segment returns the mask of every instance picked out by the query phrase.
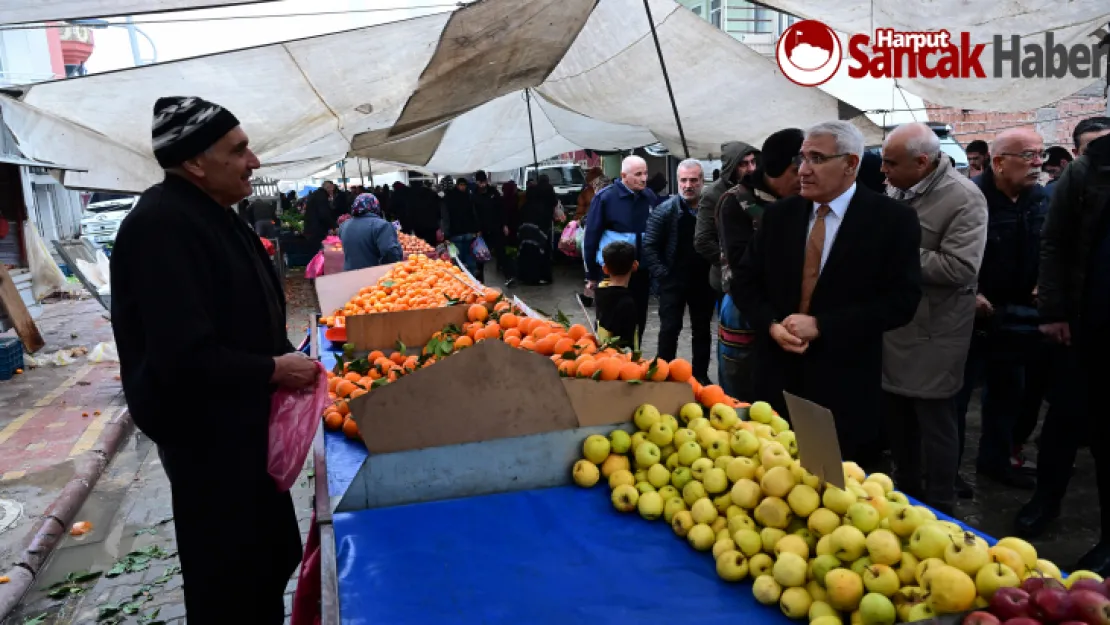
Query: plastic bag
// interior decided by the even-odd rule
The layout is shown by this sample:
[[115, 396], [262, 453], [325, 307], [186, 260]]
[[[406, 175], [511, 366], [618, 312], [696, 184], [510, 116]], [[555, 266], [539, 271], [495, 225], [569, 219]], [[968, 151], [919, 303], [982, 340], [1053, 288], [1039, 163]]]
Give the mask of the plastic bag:
[[88, 361], [96, 363], [108, 361], [113, 362], [119, 362], [119, 358], [115, 342], [103, 342], [96, 345], [88, 355]]
[[586, 229], [584, 223], [578, 227], [575, 233], [575, 246], [579, 256], [584, 256], [584, 237]]
[[32, 291], [35, 301], [39, 301], [58, 290], [65, 290], [67, 283], [66, 278], [54, 260], [30, 218], [24, 224], [24, 240], [28, 265], [32, 275]]
[[299, 390], [280, 388], [273, 393], [269, 425], [268, 470], [281, 492], [288, 491], [296, 481], [303, 466], [325, 407], [329, 403], [327, 375], [322, 365], [317, 362], [318, 375], [316, 384]]
[[579, 257], [579, 252], [576, 243], [576, 234], [579, 229], [579, 225], [577, 221], [570, 221], [561, 233], [557, 248], [566, 255], [573, 257]]
[[306, 268], [305, 275], [306, 279], [313, 279], [323, 274], [325, 263], [325, 258], [322, 250], [312, 258]]
[[477, 236], [471, 243], [471, 252], [477, 262], [481, 263], [490, 262], [492, 255], [487, 245], [481, 236]]

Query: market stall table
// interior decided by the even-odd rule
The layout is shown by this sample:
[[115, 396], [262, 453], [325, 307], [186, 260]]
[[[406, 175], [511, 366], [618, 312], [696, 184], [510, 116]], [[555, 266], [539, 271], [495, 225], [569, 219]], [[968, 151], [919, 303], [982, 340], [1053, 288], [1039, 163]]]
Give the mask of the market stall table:
[[[774, 606], [759, 605], [751, 594], [750, 582], [728, 583], [718, 578], [710, 555], [690, 549], [664, 522], [647, 522], [637, 515], [616, 512], [603, 485], [590, 489], [566, 486], [338, 512], [333, 515], [335, 558], [322, 564], [335, 575], [341, 623], [579, 623], [602, 618], [606, 623], [672, 623], [677, 619], [695, 619], [700, 623], [792, 623]], [[353, 483], [368, 454], [363, 442], [348, 440], [340, 433], [325, 432], [327, 490], [334, 505]], [[326, 367], [334, 366], [337, 347], [320, 334], [320, 357]], [[993, 545], [995, 540], [961, 523]], [[419, 427], [419, 415], [413, 415], [413, 427]]]

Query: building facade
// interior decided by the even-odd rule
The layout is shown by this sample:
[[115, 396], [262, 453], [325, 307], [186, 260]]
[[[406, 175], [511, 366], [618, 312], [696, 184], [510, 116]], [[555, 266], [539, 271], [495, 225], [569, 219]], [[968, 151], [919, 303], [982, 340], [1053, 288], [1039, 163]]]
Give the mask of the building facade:
[[741, 0], [678, 0], [680, 4], [736, 39], [765, 55], [773, 55], [776, 42], [783, 32], [799, 19], [771, 9]]

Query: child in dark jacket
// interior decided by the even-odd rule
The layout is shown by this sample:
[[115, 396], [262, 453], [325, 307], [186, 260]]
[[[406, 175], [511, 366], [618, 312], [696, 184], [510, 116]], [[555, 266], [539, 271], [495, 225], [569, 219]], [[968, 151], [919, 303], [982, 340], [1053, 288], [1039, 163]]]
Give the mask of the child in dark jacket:
[[635, 298], [628, 286], [632, 275], [638, 268], [635, 245], [622, 241], [616, 241], [607, 245], [602, 251], [603, 271], [608, 277], [598, 285], [595, 296], [597, 311], [597, 335], [601, 341], [616, 338], [619, 346], [627, 348], [634, 348], [638, 342], [635, 332], [637, 313]]

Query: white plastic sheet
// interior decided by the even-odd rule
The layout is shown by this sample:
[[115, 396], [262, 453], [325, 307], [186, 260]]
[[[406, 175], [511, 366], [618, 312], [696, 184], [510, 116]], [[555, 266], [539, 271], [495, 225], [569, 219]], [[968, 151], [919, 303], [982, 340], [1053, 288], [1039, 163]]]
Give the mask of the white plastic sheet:
[[28, 263], [32, 278], [32, 293], [35, 301], [39, 301], [51, 294], [66, 287], [66, 278], [52, 257], [33, 223], [29, 220], [24, 223], [23, 233]]
[[204, 8], [267, 2], [273, 0], [39, 0], [34, 2], [27, 0], [0, 0], [0, 23], [21, 23], [81, 18], [114, 16]]
[[[86, 167], [90, 171], [66, 174], [67, 186], [140, 191], [162, 178], [149, 148], [152, 104], [164, 95], [198, 95], [224, 105], [238, 116], [264, 166], [261, 175], [288, 177], [316, 172], [349, 154], [448, 174], [512, 168], [532, 163], [533, 156], [523, 89], [533, 89], [532, 116], [539, 159], [579, 148], [626, 149], [661, 141], [676, 155], [683, 150], [641, 0], [486, 0], [456, 11], [317, 37], [27, 87], [20, 103], [0, 97], [4, 117], [27, 156]], [[849, 116], [876, 142], [882, 133], [863, 116], [822, 91], [799, 87], [781, 77], [775, 64], [669, 0], [652, 0], [651, 7], [692, 157], [718, 157], [723, 141], [741, 140], [757, 144], [775, 130]]]

